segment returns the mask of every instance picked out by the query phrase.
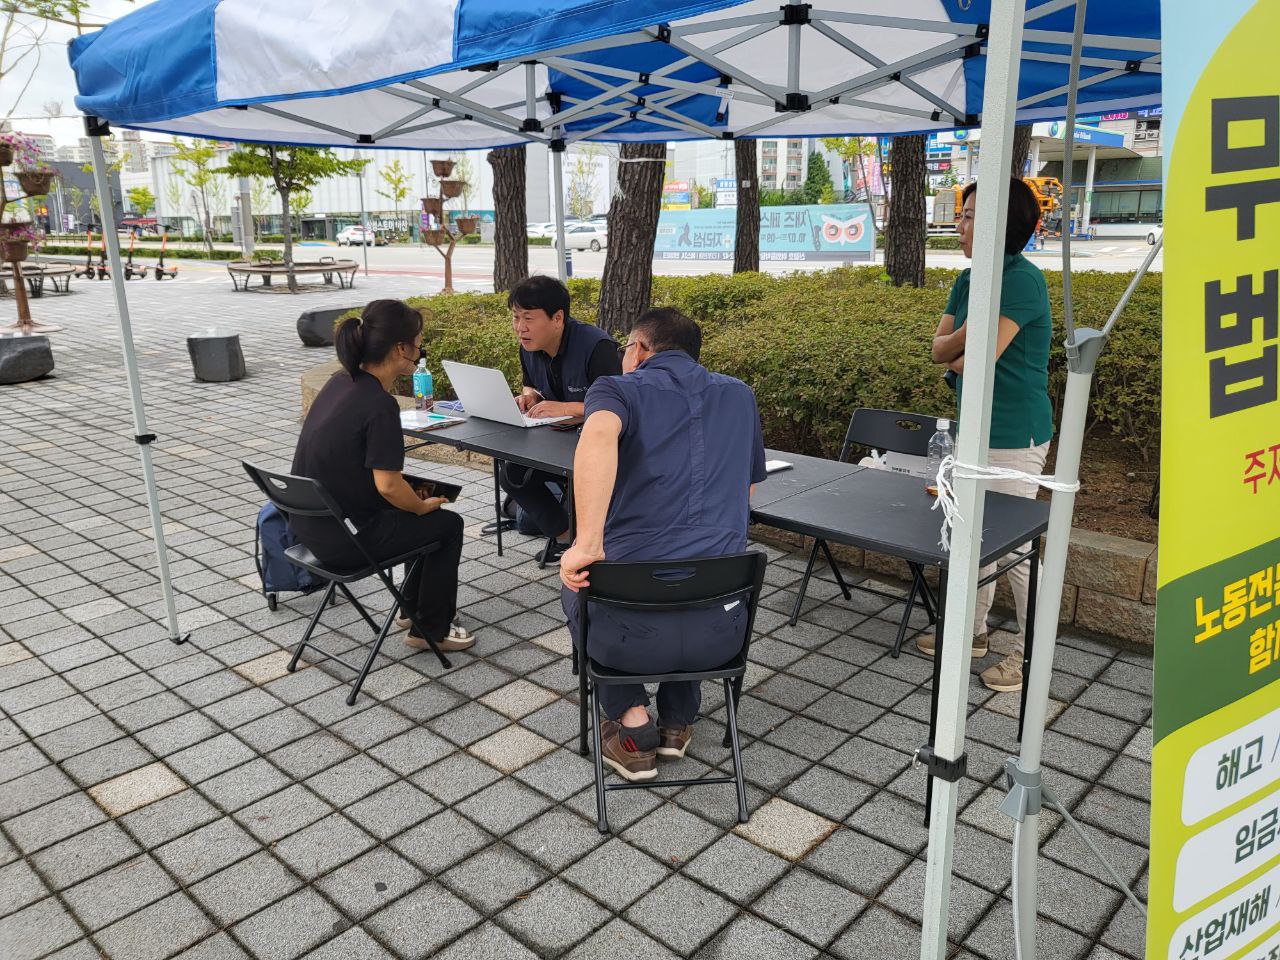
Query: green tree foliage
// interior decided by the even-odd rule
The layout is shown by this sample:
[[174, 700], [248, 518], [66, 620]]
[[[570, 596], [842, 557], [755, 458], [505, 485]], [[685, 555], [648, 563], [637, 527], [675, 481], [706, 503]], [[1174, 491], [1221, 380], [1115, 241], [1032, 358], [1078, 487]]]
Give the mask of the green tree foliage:
[[211, 256], [213, 251], [213, 233], [210, 209], [210, 196], [218, 190], [215, 182], [224, 171], [212, 166], [218, 149], [213, 143], [201, 140], [188, 142], [176, 137], [171, 141], [175, 151], [172, 155], [174, 167], [180, 179], [192, 189], [197, 203], [197, 211], [201, 219], [206, 252]]
[[413, 180], [412, 175], [405, 169], [400, 160], [397, 159], [390, 164], [379, 169], [378, 174], [380, 179], [385, 185], [387, 189], [377, 188], [376, 194], [392, 201], [397, 222], [400, 221], [401, 204], [408, 196]]
[[825, 192], [829, 195], [833, 188], [831, 174], [824, 155], [815, 151], [809, 154], [807, 175], [804, 183], [800, 190], [804, 203], [811, 204], [822, 202], [822, 198]]
[[590, 217], [594, 210], [597, 168], [596, 159], [600, 151], [595, 146], [587, 145], [575, 151], [572, 165], [570, 169], [566, 201], [569, 215], [574, 218], [583, 219]]
[[369, 161], [365, 159], [341, 160], [331, 149], [310, 147], [242, 144], [228, 156], [227, 165], [217, 172], [234, 177], [269, 177], [280, 196], [283, 213], [284, 257], [288, 286], [291, 292], [297, 292], [297, 282], [293, 267], [293, 232], [291, 200], [295, 195], [307, 193], [312, 187], [329, 178], [359, 174]]
[[127, 192], [127, 196], [132, 209], [141, 216], [145, 216], [155, 210], [156, 204], [156, 198], [154, 194], [147, 186], [131, 187]]
[[714, 208], [715, 204], [715, 191], [711, 188], [707, 186], [699, 184], [695, 184], [693, 188], [694, 196], [694, 209]]

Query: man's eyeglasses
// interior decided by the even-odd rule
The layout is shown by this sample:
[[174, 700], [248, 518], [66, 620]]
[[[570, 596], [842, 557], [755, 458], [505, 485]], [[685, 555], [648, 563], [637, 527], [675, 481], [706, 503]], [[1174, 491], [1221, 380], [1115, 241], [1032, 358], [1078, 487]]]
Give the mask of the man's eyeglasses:
[[630, 348], [640, 343], [640, 341], [630, 341], [625, 344], [622, 344], [617, 347], [619, 359], [623, 359]]

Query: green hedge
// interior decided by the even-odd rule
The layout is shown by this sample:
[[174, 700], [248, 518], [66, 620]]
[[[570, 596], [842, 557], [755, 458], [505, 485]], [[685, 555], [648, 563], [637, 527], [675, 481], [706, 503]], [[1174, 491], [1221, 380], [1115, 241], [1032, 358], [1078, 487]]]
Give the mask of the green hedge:
[[[165, 250], [166, 259], [234, 260], [243, 258], [239, 250], [214, 250], [211, 257], [203, 248], [198, 249], [176, 248], [171, 247]], [[40, 254], [67, 256], [81, 258], [86, 255], [87, 249], [85, 245], [42, 244], [39, 250]], [[158, 258], [160, 251], [160, 246], [134, 246], [133, 253], [136, 258]], [[94, 257], [98, 256], [101, 249], [101, 242], [96, 240], [94, 248]], [[121, 248], [122, 256], [128, 257], [128, 244], [124, 243]]]
[[[740, 378], [755, 388], [769, 446], [828, 457], [838, 453], [852, 408], [863, 406], [911, 410], [942, 417], [955, 414], [954, 393], [944, 384], [941, 368], [929, 361], [930, 342], [957, 271], [928, 268], [924, 289], [896, 288], [886, 283], [879, 267], [844, 267], [835, 270], [779, 276], [758, 273], [654, 278], [653, 305], [677, 307], [701, 324], [704, 332], [703, 361], [708, 367]], [[1149, 275], [1139, 286], [1098, 366], [1091, 406], [1092, 421], [1151, 458], [1158, 453], [1160, 390], [1160, 275]], [[424, 315], [424, 352], [437, 379], [437, 396], [454, 395], [440, 361], [446, 358], [500, 368], [515, 388], [519, 385], [520, 370], [504, 294], [468, 294], [409, 299]], [[1128, 274], [1086, 271], [1072, 275], [1077, 326], [1101, 327], [1129, 280]], [[1045, 272], [1056, 321], [1050, 387], [1056, 411], [1065, 385], [1060, 274]], [[569, 280], [575, 318], [595, 323], [600, 280], [583, 278]]]

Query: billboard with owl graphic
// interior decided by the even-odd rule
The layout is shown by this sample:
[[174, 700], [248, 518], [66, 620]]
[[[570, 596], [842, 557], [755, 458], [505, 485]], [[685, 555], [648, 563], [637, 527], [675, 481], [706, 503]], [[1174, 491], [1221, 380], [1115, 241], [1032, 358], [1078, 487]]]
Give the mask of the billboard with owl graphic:
[[[761, 261], [816, 261], [871, 262], [875, 249], [875, 234], [870, 207], [865, 204], [829, 204], [761, 207], [760, 255]], [[682, 211], [664, 210], [660, 215], [655, 246], [655, 258], [666, 260], [729, 260], [733, 259], [736, 222], [736, 207]]]

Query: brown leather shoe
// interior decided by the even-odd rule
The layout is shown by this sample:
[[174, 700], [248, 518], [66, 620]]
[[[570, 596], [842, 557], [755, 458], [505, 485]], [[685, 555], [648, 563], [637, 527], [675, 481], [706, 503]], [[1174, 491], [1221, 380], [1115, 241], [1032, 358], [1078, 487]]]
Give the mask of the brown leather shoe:
[[693, 726], [674, 727], [659, 725], [660, 743], [656, 751], [658, 755], [668, 757], [683, 758], [692, 737]]
[[657, 775], [656, 758], [656, 751], [651, 749], [646, 751], [628, 749], [628, 745], [635, 747], [634, 742], [617, 721], [603, 720], [601, 728], [602, 749], [601, 760], [625, 779], [632, 782], [654, 779]]

